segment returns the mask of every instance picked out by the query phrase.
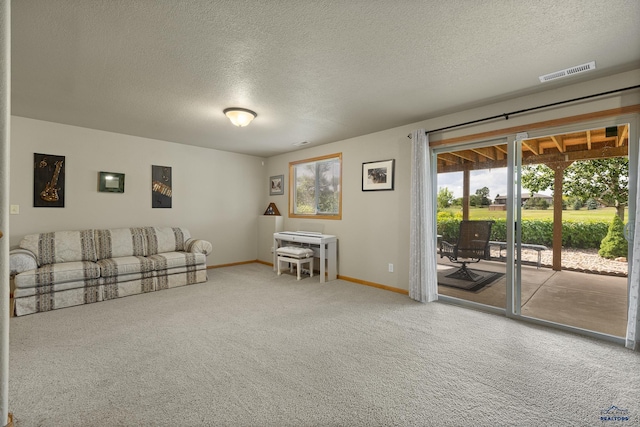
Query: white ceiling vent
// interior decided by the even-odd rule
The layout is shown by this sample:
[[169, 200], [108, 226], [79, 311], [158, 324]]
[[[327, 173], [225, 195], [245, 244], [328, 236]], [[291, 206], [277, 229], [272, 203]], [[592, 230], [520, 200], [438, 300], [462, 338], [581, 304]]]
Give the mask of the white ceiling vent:
[[309, 144], [309, 142], [307, 141], [303, 141], [301, 142], [297, 142], [292, 144], [292, 145], [297, 146], [303, 146]]
[[596, 69], [595, 61], [593, 61], [588, 63], [576, 66], [559, 71], [547, 74], [539, 77], [540, 82], [544, 83], [545, 82], [561, 78], [567, 77], [584, 72]]

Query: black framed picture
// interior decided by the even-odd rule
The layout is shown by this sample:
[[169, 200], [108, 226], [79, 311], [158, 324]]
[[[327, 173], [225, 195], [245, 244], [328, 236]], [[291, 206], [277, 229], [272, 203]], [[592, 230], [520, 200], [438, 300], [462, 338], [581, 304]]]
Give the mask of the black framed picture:
[[152, 165], [152, 208], [172, 208], [172, 167]]
[[65, 156], [34, 153], [34, 182], [33, 207], [64, 207], [65, 203]]
[[99, 192], [124, 193], [125, 174], [121, 173], [103, 172], [99, 172], [98, 189]]
[[363, 163], [362, 168], [362, 191], [394, 190], [394, 179], [395, 159], [379, 161]]

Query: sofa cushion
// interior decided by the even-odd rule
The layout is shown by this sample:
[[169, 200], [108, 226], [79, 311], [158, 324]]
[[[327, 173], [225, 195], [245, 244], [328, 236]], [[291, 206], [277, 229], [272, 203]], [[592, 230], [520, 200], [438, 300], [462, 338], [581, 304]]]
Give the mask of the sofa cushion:
[[91, 279], [97, 279], [100, 275], [100, 269], [98, 265], [92, 262], [84, 261], [78, 261], [76, 262], [68, 262], [57, 264], [48, 264], [34, 270], [30, 270], [19, 274], [15, 277], [15, 283], [17, 288], [25, 288], [42, 286], [70, 282], [81, 281]]
[[109, 229], [99, 230], [95, 230], [95, 239], [97, 251], [97, 258], [101, 260], [104, 259], [133, 256], [143, 256], [147, 255], [147, 247], [146, 228], [140, 227], [134, 227], [132, 228]]
[[190, 234], [188, 230], [184, 228], [174, 227], [176, 228], [166, 227], [146, 227], [145, 231], [147, 235], [147, 251], [146, 255], [153, 255], [175, 251], [185, 251], [185, 242], [190, 238]]
[[10, 275], [15, 275], [29, 270], [33, 270], [38, 268], [37, 260], [32, 252], [24, 249], [14, 249], [10, 251]]
[[154, 265], [153, 261], [146, 257], [136, 256], [129, 256], [127, 257], [123, 257], [104, 259], [98, 261], [97, 263], [100, 267], [101, 277], [107, 277], [118, 276], [136, 273], [151, 273], [154, 269]]
[[293, 258], [308, 258], [314, 256], [314, 251], [309, 248], [293, 246], [284, 246], [286, 247], [281, 247], [276, 250], [277, 254], [283, 256], [287, 256]]
[[96, 261], [96, 249], [93, 230], [82, 230], [80, 231], [63, 231], [26, 235], [20, 242], [19, 247], [31, 251], [35, 256], [39, 266], [47, 264], [80, 261]]
[[204, 254], [200, 254], [185, 252], [168, 252], [159, 254], [146, 257], [153, 261], [155, 270], [158, 271], [166, 270], [181, 267], [193, 267], [206, 264], [206, 257]]
[[86, 288], [98, 287], [100, 279], [87, 279], [85, 280], [73, 281], [50, 285], [45, 285], [34, 287], [18, 288], [15, 290], [14, 297], [19, 298], [37, 295], [51, 295], [55, 293], [72, 289], [83, 288], [88, 289]]
[[209, 255], [212, 251], [212, 244], [206, 240], [189, 238], [185, 243], [185, 252], [201, 253], [205, 255]]

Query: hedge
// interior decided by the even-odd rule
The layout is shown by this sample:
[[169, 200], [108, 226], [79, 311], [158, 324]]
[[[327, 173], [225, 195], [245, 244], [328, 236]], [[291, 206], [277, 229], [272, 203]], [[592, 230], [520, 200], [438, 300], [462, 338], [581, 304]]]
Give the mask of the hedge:
[[[607, 222], [585, 221], [563, 221], [562, 228], [562, 247], [581, 248], [599, 248], [601, 242], [607, 234], [609, 226]], [[522, 243], [541, 244], [552, 248], [553, 242], [553, 220], [522, 220]], [[443, 236], [443, 240], [455, 241], [458, 231], [460, 219], [439, 217], [437, 225], [438, 234]], [[506, 219], [496, 219], [492, 228], [491, 240], [506, 242]]]

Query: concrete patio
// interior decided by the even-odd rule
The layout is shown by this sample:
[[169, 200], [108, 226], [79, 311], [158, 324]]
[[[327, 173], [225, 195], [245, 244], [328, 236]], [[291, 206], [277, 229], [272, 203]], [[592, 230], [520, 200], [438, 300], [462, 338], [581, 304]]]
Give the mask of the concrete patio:
[[[528, 266], [522, 266], [522, 300], [521, 315], [551, 321], [589, 330], [621, 337], [626, 334], [627, 310], [627, 278], [570, 271], [554, 271], [548, 268], [539, 268]], [[439, 294], [450, 296], [495, 307], [504, 308], [506, 299], [506, 277], [503, 277], [475, 292], [471, 292], [447, 286], [438, 286]], [[505, 264], [497, 261], [482, 261], [476, 264], [472, 264], [469, 268], [487, 271], [505, 272]], [[445, 260], [438, 259], [438, 270], [455, 266]]]

